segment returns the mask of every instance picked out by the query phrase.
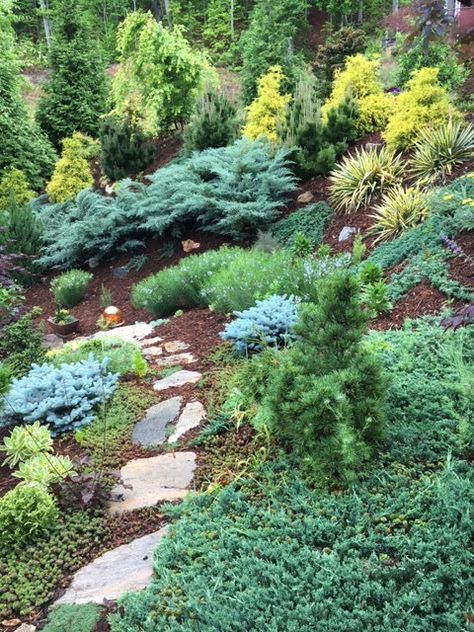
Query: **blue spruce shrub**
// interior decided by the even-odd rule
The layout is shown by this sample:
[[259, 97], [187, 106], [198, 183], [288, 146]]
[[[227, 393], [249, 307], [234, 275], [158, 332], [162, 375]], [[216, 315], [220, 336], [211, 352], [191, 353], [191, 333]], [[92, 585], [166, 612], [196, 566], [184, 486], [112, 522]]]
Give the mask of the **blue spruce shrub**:
[[39, 421], [50, 425], [53, 434], [77, 429], [91, 422], [93, 418], [95, 406], [106, 401], [111, 395], [117, 385], [118, 375], [107, 372], [108, 357], [99, 362], [91, 355], [85, 360], [72, 364], [64, 364], [58, 367], [47, 364], [33, 364], [28, 374], [22, 378], [13, 380], [9, 392], [4, 396], [0, 425], [19, 424], [28, 424]]
[[267, 346], [280, 347], [294, 339], [291, 330], [297, 319], [297, 300], [293, 297], [274, 295], [267, 299], [258, 301], [255, 306], [243, 311], [235, 311], [236, 320], [228, 324], [220, 335], [223, 340], [232, 341], [236, 351], [243, 353], [256, 352]]

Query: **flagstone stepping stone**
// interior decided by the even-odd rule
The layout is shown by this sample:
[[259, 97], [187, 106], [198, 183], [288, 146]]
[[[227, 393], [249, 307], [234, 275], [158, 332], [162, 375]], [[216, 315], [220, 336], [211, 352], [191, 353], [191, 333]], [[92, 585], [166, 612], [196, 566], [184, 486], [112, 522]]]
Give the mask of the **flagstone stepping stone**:
[[142, 348], [142, 352], [145, 357], [154, 357], [161, 356], [163, 352], [163, 351], [162, 347], [154, 346], [150, 346], [152, 347], [148, 347]]
[[153, 506], [162, 501], [171, 501], [180, 499], [188, 493], [188, 487], [191, 483], [196, 465], [195, 461], [196, 457], [195, 452], [173, 452], [148, 458], [131, 460], [120, 471], [121, 478], [126, 486], [130, 486], [130, 488], [117, 485], [112, 489], [112, 499], [107, 506], [110, 514], [119, 514], [136, 509]]
[[180, 370], [164, 378], [159, 380], [154, 384], [153, 389], [157, 391], [162, 391], [170, 388], [177, 387], [187, 384], [196, 383], [202, 378], [202, 374], [200, 372], [184, 370]]
[[64, 340], [55, 334], [47, 334], [43, 336], [43, 346], [49, 350], [53, 350], [60, 349], [64, 346]]
[[144, 418], [135, 424], [132, 435], [132, 442], [141, 445], [159, 445], [165, 442], [166, 436], [165, 430], [167, 425], [175, 421], [180, 412], [182, 401], [182, 397], [174, 397], [165, 401], [159, 403], [149, 408]]
[[105, 331], [98, 332], [91, 337], [92, 339], [103, 338], [119, 338], [126, 342], [137, 342], [149, 336], [154, 331], [154, 324], [143, 322], [136, 322], [135, 324], [118, 327]]
[[187, 403], [179, 418], [174, 432], [167, 440], [171, 443], [177, 441], [181, 436], [189, 430], [200, 425], [200, 424], [206, 416], [206, 411], [202, 403], [198, 401]]
[[168, 356], [160, 357], [157, 361], [158, 365], [162, 367], [168, 367], [180, 365], [185, 364], [190, 364], [196, 361], [196, 358], [190, 353], [181, 353]]
[[154, 336], [156, 337], [148, 338], [139, 341], [139, 343], [142, 348], [146, 348], [151, 347], [163, 341], [163, 338], [162, 338], [158, 336]]
[[27, 624], [23, 623], [20, 627], [16, 628], [15, 632], [34, 632], [36, 631], [36, 627], [30, 624]]
[[146, 588], [152, 576], [153, 553], [154, 549], [166, 533], [167, 527], [161, 529], [151, 534], [141, 537], [107, 552], [78, 571], [74, 576], [71, 584], [63, 596], [58, 599], [53, 605], [94, 603], [101, 604], [108, 600], [115, 600], [126, 592], [136, 592]]
[[169, 353], [176, 353], [181, 351], [185, 351], [189, 349], [189, 345], [181, 341], [177, 340], [175, 341], [167, 342], [164, 344], [165, 350]]

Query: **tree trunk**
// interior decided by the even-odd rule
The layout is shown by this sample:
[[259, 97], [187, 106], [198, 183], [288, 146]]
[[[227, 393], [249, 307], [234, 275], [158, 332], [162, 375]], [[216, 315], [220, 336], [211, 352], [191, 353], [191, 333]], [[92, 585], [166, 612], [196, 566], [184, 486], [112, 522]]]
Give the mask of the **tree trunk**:
[[399, 9], [399, 0], [392, 0], [392, 12], [394, 13], [398, 11]]
[[233, 40], [234, 36], [234, 0], [230, 0], [230, 23], [231, 37]]
[[48, 49], [50, 48], [51, 44], [51, 28], [48, 15], [47, 13], [48, 9], [47, 0], [39, 0], [40, 8], [41, 8], [43, 24], [45, 36], [46, 41]]
[[361, 24], [363, 21], [363, 0], [359, 0], [358, 20], [358, 24]]

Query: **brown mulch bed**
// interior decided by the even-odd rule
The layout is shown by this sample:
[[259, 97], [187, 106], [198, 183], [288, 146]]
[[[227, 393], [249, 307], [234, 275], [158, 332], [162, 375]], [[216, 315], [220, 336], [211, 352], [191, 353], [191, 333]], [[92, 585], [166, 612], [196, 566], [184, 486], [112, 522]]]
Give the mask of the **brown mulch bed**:
[[[211, 234], [192, 232], [185, 237], [201, 244], [200, 248], [190, 253], [184, 253], [180, 243], [176, 246], [175, 251], [171, 257], [161, 258], [161, 250], [166, 246], [166, 242], [163, 238], [150, 241], [143, 252], [148, 258], [146, 262], [139, 271], [132, 271], [124, 278], [117, 278], [113, 276], [113, 270], [126, 265], [130, 259], [130, 254], [125, 254], [118, 258], [112, 263], [104, 263], [91, 270], [93, 277], [85, 299], [78, 305], [69, 311], [80, 320], [80, 334], [89, 335], [97, 331], [96, 323], [103, 310], [100, 304], [100, 294], [102, 286], [106, 287], [112, 294], [112, 303], [121, 309], [125, 324], [132, 324], [137, 321], [144, 320], [151, 320], [150, 314], [144, 310], [138, 310], [133, 308], [130, 303], [130, 292], [132, 285], [153, 273], [177, 263], [186, 256], [218, 248], [227, 241], [225, 238]], [[35, 306], [41, 307], [43, 311], [41, 319], [46, 319], [53, 314], [54, 308], [50, 291], [49, 284], [55, 273], [43, 277], [40, 281], [25, 292], [26, 302], [25, 306], [30, 309]]]
[[465, 286], [470, 287], [474, 287], [474, 232], [463, 232], [456, 237], [455, 241], [462, 250], [465, 256], [456, 256], [449, 260], [448, 264], [450, 277]]

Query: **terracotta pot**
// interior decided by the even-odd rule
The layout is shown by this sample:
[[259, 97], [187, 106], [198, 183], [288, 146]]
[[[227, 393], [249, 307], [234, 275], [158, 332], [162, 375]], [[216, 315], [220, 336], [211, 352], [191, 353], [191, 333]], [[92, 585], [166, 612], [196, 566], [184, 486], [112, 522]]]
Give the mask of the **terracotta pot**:
[[66, 337], [70, 336], [78, 330], [79, 320], [75, 318], [71, 322], [65, 323], [59, 323], [55, 322], [53, 318], [48, 318], [48, 321], [53, 332], [57, 335], [61, 337]]

